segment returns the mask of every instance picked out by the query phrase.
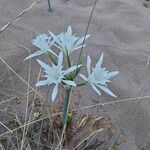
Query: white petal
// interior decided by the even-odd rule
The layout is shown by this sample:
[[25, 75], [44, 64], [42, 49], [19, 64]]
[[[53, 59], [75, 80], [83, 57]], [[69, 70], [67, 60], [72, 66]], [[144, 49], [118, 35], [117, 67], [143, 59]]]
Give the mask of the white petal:
[[61, 51], [58, 56], [58, 65], [61, 66], [62, 66], [63, 60], [63, 53]]
[[45, 52], [45, 53], [50, 50], [50, 45], [51, 47], [50, 43], [51, 45], [50, 41], [51, 43], [51, 37], [49, 37], [45, 34], [40, 34], [35, 38], [37, 39], [32, 40], [32, 44], [39, 48], [40, 50], [41, 48], [41, 51]]
[[81, 78], [83, 78], [86, 82], [88, 80], [83, 74], [79, 74]]
[[107, 76], [109, 77], [107, 78], [110, 78], [115, 76], [120, 72], [116, 71], [112, 71], [114, 72], [109, 72]]
[[36, 36], [36, 39], [33, 39], [32, 42], [33, 45], [38, 47], [39, 48], [40, 48], [42, 44], [46, 43], [46, 39], [47, 41], [50, 37], [47, 36], [47, 34], [40, 34]]
[[58, 84], [56, 84], [53, 90], [52, 95], [52, 103], [54, 101], [57, 95], [58, 91]]
[[59, 46], [55, 44], [54, 45], [54, 46], [63, 51], [64, 51], [63, 48], [62, 48]]
[[37, 86], [43, 86], [49, 84], [49, 81], [47, 80], [41, 80], [43, 81], [39, 81], [34, 85]]
[[[82, 37], [75, 43], [74, 47], [78, 47], [80, 44], [82, 48], [82, 46], [81, 44], [82, 44], [84, 40], [84, 37]], [[86, 35], [85, 40], [88, 38], [89, 38], [90, 35]]]
[[[63, 75], [65, 75], [77, 69], [77, 65], [76, 65], [74, 66], [73, 66], [69, 68], [65, 71], [64, 71]], [[83, 65], [78, 65], [78, 69], [79, 68]]]
[[50, 48], [49, 52], [50, 52], [56, 57], [58, 57]]
[[68, 34], [71, 35], [72, 35], [72, 30], [71, 26], [68, 26], [67, 31]]
[[97, 86], [105, 92], [110, 95], [116, 98], [117, 96], [112, 93], [107, 87], [99, 85], [95, 85]]
[[31, 54], [27, 57], [23, 60], [26, 60], [32, 58], [36, 56], [38, 56], [44, 53], [43, 51], [36, 51], [35, 53]]
[[102, 94], [100, 92], [94, 84], [91, 84], [91, 85], [93, 89], [94, 90], [100, 95]]
[[68, 80], [61, 80], [68, 85], [75, 86], [76, 86], [76, 83], [74, 81]]
[[91, 63], [91, 59], [89, 55], [87, 57], [87, 67], [88, 77], [90, 75], [90, 71]]
[[61, 45], [61, 44], [58, 38], [60, 35], [60, 34], [56, 36], [56, 35], [51, 32], [49, 32], [52, 37], [57, 44]]
[[103, 52], [100, 57], [98, 62], [97, 63], [95, 67], [95, 68], [99, 69], [97, 68], [101, 67], [103, 60]]
[[[72, 48], [74, 49], [72, 50], [76, 50], [82, 48], [82, 46], [81, 44], [80, 46]], [[84, 45], [83, 45], [84, 48], [86, 46]]]
[[37, 61], [41, 66], [43, 68], [46, 70], [49, 70], [50, 68], [51, 67], [38, 59], [37, 60]]

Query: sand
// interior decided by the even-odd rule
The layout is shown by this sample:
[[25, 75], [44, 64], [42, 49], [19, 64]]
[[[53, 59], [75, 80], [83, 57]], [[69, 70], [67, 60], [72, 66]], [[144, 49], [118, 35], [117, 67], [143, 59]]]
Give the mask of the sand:
[[[96, 6], [88, 33], [91, 35], [84, 50], [85, 53], [91, 56], [94, 65], [103, 51], [104, 55], [104, 65], [113, 70], [118, 70], [120, 73], [109, 86], [117, 96], [117, 100], [104, 94], [100, 97], [89, 87], [83, 89], [84, 97], [80, 102], [81, 106], [93, 105], [93, 97], [100, 103], [105, 103], [134, 98], [130, 100], [116, 103], [112, 105], [107, 105], [101, 112], [100, 108], [87, 110], [92, 112], [94, 112], [96, 116], [101, 116], [102, 112], [112, 117], [115, 122], [120, 125], [120, 128], [125, 130], [130, 139], [128, 143], [122, 145], [121, 150], [134, 150], [139, 149], [150, 150], [150, 132], [149, 128], [150, 124], [150, 105], [149, 101], [150, 91], [149, 92], [150, 84], [150, 66], [149, 62], [150, 54], [150, 1], [142, 0], [99, 0]], [[62, 0], [55, 0], [53, 3], [54, 12], [48, 13], [47, 2], [43, 0], [37, 4], [29, 11], [20, 17], [0, 34], [0, 55], [23, 79], [27, 81], [28, 67], [28, 63], [22, 60], [28, 55], [28, 51], [18, 46], [19, 44], [28, 48], [33, 52], [36, 48], [31, 44], [31, 39], [35, 38], [36, 34], [41, 33], [46, 33], [50, 31], [57, 33], [64, 31], [68, 25], [72, 26], [74, 32], [78, 35], [84, 35], [87, 24], [94, 1], [95, 0], [70, 0], [66, 2]], [[1, 28], [15, 18], [20, 13], [31, 5], [33, 1], [31, 0], [0, 0], [0, 28]], [[4, 83], [0, 81], [0, 93], [1, 101], [3, 101], [6, 96], [10, 82], [8, 81]], [[35, 85], [38, 69], [39, 69], [37, 63], [33, 61], [31, 84], [33, 86]], [[12, 74], [15, 83], [15, 90], [24, 92], [25, 88], [20, 80]], [[5, 66], [1, 61], [0, 68], [0, 77], [7, 71]], [[77, 59], [77, 54], [75, 54], [74, 59]], [[138, 100], [137, 97], [144, 97]]]

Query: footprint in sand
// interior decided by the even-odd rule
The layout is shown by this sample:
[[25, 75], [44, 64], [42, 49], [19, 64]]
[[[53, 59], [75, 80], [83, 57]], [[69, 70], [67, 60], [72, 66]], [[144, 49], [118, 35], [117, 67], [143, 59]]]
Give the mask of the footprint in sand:
[[146, 8], [150, 8], [150, 0], [144, 0], [143, 3], [143, 4]]

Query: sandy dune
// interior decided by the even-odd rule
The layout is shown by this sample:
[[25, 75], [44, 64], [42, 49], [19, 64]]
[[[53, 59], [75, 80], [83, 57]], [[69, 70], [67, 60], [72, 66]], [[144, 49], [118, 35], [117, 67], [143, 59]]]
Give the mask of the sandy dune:
[[[135, 97], [132, 101], [120, 102], [113, 105], [107, 105], [104, 109], [104, 113], [112, 117], [120, 127], [128, 133], [130, 139], [128, 144], [122, 146], [121, 150], [142, 150], [145, 146], [145, 150], [150, 150], [150, 129], [149, 131], [150, 123], [150, 98], [148, 97], [139, 99], [135, 98], [137, 97], [150, 96], [150, 66], [149, 62], [150, 54], [150, 1], [138, 0], [99, 0], [96, 6], [89, 30], [90, 38], [87, 42], [87, 45], [85, 49], [85, 53], [91, 55], [94, 64], [97, 61], [101, 53], [104, 52], [104, 65], [113, 70], [118, 70], [120, 73], [113, 81], [110, 85], [110, 87], [114, 93], [118, 96], [117, 99], [112, 98], [104, 94], [100, 97], [88, 87], [82, 91], [86, 94], [79, 105], [84, 106], [94, 104], [91, 100], [93, 96], [100, 102], [109, 102], [131, 98]], [[67, 3], [62, 0], [55, 0], [53, 4], [54, 10], [52, 14], [47, 11], [47, 2], [43, 0], [35, 6], [11, 25], [7, 29], [0, 33], [0, 56], [6, 60], [26, 81], [27, 79], [27, 63], [22, 61], [29, 53], [17, 45], [22, 45], [29, 48], [32, 52], [36, 49], [31, 45], [31, 39], [35, 38], [36, 33], [46, 33], [50, 31], [57, 33], [66, 30], [67, 26], [71, 25], [73, 29], [79, 36], [84, 34], [93, 4], [95, 0], [69, 0]], [[8, 23], [12, 20], [23, 10], [32, 4], [32, 0], [0, 0], [0, 28]], [[32, 69], [33, 77], [31, 81], [33, 86], [36, 81], [36, 77], [38, 70], [37, 64], [33, 62], [34, 69]], [[0, 93], [1, 101], [3, 100], [2, 91], [5, 92], [5, 89], [9, 87], [9, 82], [6, 84], [0, 82]], [[14, 77], [16, 82], [16, 90], [24, 91], [27, 88], [20, 90], [22, 83], [15, 77]], [[6, 70], [2, 62], [0, 65], [0, 75], [2, 76]], [[101, 116], [102, 110], [92, 109], [96, 116]], [[77, 54], [75, 54], [75, 59], [77, 58]]]

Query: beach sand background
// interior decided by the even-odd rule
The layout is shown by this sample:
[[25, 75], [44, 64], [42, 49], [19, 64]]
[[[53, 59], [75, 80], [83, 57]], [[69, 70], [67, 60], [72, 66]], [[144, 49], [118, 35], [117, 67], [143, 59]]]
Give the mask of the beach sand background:
[[[80, 101], [80, 107], [94, 105], [96, 100], [99, 103], [106, 103], [104, 108], [99, 107], [86, 110], [89, 113], [95, 114], [97, 117], [105, 114], [111, 117], [118, 126], [125, 131], [129, 138], [128, 144], [122, 144], [121, 150], [150, 150], [150, 66], [149, 62], [150, 56], [150, 1], [138, 0], [98, 0], [88, 32], [91, 35], [86, 44], [85, 53], [91, 56], [93, 65], [94, 65], [103, 51], [104, 55], [104, 60], [103, 65], [113, 70], [117, 70], [120, 72], [118, 76], [113, 79], [109, 86], [110, 89], [117, 95], [117, 99], [108, 96], [104, 93], [100, 97], [88, 86], [82, 90], [83, 97]], [[47, 33], [50, 31], [57, 33], [65, 31], [69, 24], [71, 25], [74, 32], [79, 36], [83, 36], [85, 32], [93, 4], [94, 4], [94, 0], [70, 0], [66, 2], [62, 0], [57, 0], [53, 1], [53, 6], [54, 10], [52, 13], [48, 12], [47, 0], [43, 0], [38, 3], [30, 10], [20, 17], [7, 28], [0, 33], [0, 56], [27, 82], [29, 62], [22, 61], [24, 58], [29, 55], [28, 51], [17, 45], [21, 45], [28, 48], [32, 51], [37, 49], [32, 45], [31, 40], [35, 38], [36, 34], [43, 33]], [[8, 70], [5, 65], [1, 60], [0, 67], [0, 92], [1, 102], [9, 98], [11, 98], [14, 93], [18, 95], [27, 91], [27, 86], [15, 75], [11, 72], [10, 72], [14, 85], [6, 78]], [[34, 2], [31, 0], [0, 0], [0, 29], [15, 18], [25, 9], [29, 7]], [[31, 85], [34, 87], [39, 69], [38, 65], [33, 59], [32, 63], [31, 78]], [[24, 112], [24, 103], [23, 101], [21, 109], [15, 111]], [[3, 112], [1, 112], [1, 122], [5, 122]], [[77, 52], [74, 56], [75, 61], [78, 55]], [[124, 100], [119, 102], [114, 101]], [[110, 102], [116, 102], [111, 104]]]

